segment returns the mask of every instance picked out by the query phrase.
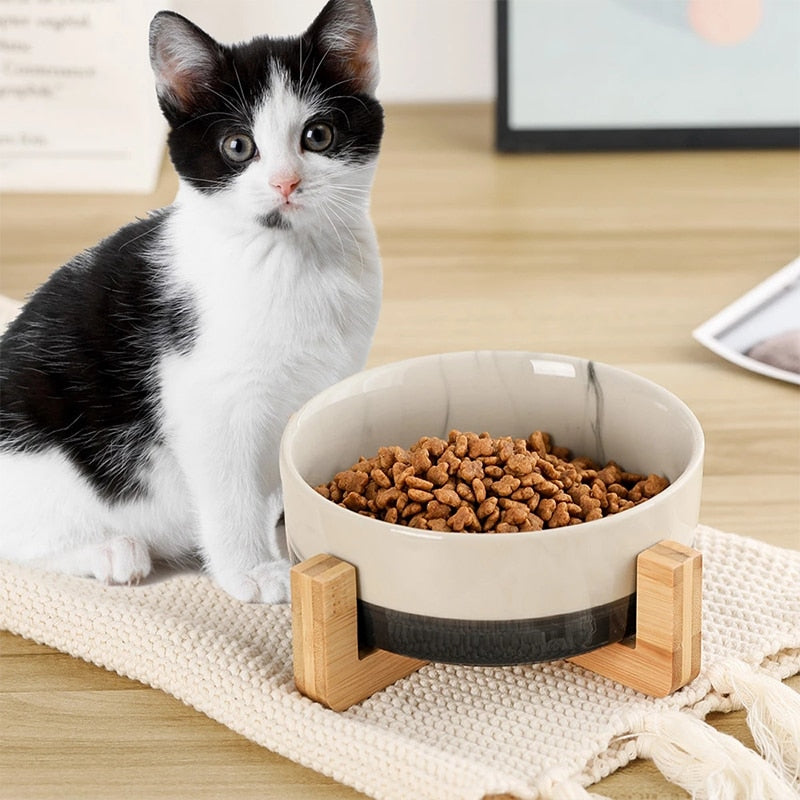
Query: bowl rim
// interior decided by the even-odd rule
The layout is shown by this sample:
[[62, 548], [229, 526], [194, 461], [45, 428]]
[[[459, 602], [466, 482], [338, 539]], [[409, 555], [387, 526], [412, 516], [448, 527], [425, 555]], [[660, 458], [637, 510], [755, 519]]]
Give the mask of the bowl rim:
[[[537, 351], [484, 349], [480, 350], [449, 351], [423, 355], [391, 362], [362, 370], [329, 386], [312, 397], [290, 416], [281, 438], [280, 451], [282, 467], [288, 470], [306, 497], [329, 503], [331, 513], [348, 515], [342, 520], [352, 520], [353, 515], [362, 516], [326, 499], [315, 490], [300, 473], [289, 451], [292, 440], [301, 426], [303, 415], [323, 409], [330, 394], [340, 394], [352, 384], [362, 383], [366, 378], [394, 371], [400, 367], [443, 358], [473, 356], [487, 354], [545, 360], [559, 360], [593, 365], [634, 380], [669, 401], [683, 417], [692, 432], [692, 445], [689, 459], [685, 467], [666, 489], [647, 501], [624, 511], [627, 520], [653, 509], [652, 503], [660, 505], [680, 491], [684, 483], [692, 479], [698, 469], [702, 470], [705, 448], [705, 437], [701, 424], [688, 405], [675, 394], [661, 385], [627, 369], [584, 357]], [[462, 532], [423, 530], [370, 517], [363, 517], [370, 523], [377, 523], [393, 534], [440, 541], [461, 541], [466, 546], [485, 546], [487, 542], [494, 542], [494, 547], [507, 536], [518, 542], [534, 539], [539, 541], [559, 537], [572, 530], [584, 531], [586, 525], [593, 525], [592, 531], [598, 532], [614, 524], [618, 514], [579, 524], [528, 532], [492, 533], [488, 535], [466, 535]], [[418, 438], [427, 435], [423, 431]], [[291, 537], [287, 528], [287, 538]]]

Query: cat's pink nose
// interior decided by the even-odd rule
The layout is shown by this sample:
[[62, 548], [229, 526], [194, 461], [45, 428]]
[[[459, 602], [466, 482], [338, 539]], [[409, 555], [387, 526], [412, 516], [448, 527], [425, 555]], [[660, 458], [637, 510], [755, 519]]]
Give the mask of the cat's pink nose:
[[270, 182], [271, 185], [277, 189], [284, 198], [288, 200], [290, 196], [297, 188], [301, 181], [300, 177], [294, 174], [289, 175], [283, 175], [274, 177]]

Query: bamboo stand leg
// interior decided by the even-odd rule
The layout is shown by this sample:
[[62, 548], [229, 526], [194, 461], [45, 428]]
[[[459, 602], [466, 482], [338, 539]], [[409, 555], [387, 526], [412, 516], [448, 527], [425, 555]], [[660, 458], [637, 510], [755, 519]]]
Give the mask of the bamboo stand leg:
[[[291, 581], [295, 683], [300, 692], [334, 710], [344, 710], [428, 663], [375, 648], [361, 657], [358, 644], [356, 574], [353, 566], [333, 556], [322, 554], [291, 568]], [[636, 638], [633, 646], [623, 643], [612, 644], [568, 660], [651, 696], [665, 696], [693, 679], [700, 670], [702, 557], [699, 552], [671, 541], [663, 541], [639, 554], [637, 561]]]
[[702, 555], [696, 550], [671, 541], [663, 541], [639, 554], [637, 561], [636, 631], [634, 647], [624, 643], [615, 643], [570, 659], [574, 663], [651, 696], [663, 697], [690, 682], [699, 673], [701, 657], [701, 611]]
[[356, 572], [353, 566], [332, 556], [322, 554], [305, 561], [291, 569], [291, 582], [295, 683], [301, 693], [337, 711], [345, 709], [417, 670], [427, 662], [376, 649], [360, 657], [357, 631]]

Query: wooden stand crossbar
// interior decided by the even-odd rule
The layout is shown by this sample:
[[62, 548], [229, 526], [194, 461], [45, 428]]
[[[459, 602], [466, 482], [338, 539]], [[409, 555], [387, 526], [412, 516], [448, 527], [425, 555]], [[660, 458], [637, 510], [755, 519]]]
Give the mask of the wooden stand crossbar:
[[[377, 649], [361, 654], [358, 646], [356, 572], [353, 566], [333, 556], [320, 554], [292, 568], [291, 581], [295, 683], [300, 692], [334, 710], [343, 710], [417, 670], [427, 662]], [[699, 552], [671, 541], [663, 541], [639, 554], [637, 561], [636, 635], [634, 643], [616, 643], [570, 659], [574, 663], [649, 695], [664, 696], [686, 684], [699, 674], [700, 664], [702, 556]]]

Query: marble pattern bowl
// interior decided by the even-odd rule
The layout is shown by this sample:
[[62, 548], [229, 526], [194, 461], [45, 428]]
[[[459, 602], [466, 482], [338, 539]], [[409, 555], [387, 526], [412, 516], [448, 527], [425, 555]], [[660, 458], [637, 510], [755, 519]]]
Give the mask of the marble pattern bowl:
[[[664, 538], [690, 545], [699, 514], [704, 438], [699, 422], [683, 402], [662, 387], [622, 369], [574, 357], [530, 352], [479, 351], [440, 354], [393, 363], [356, 374], [317, 395], [292, 417], [283, 436], [280, 453], [288, 547], [296, 562], [327, 552], [357, 567], [360, 643], [427, 660], [474, 665], [503, 665], [551, 660], [576, 655], [627, 637], [634, 626], [635, 555]], [[384, 445], [410, 446], [422, 436], [446, 437], [451, 429], [525, 438], [536, 428], [551, 433], [556, 444], [603, 463], [612, 458], [629, 471], [664, 474], [672, 483], [664, 492], [633, 508], [599, 520], [540, 532], [492, 534], [423, 531], [358, 515], [322, 497], [313, 489]]]

